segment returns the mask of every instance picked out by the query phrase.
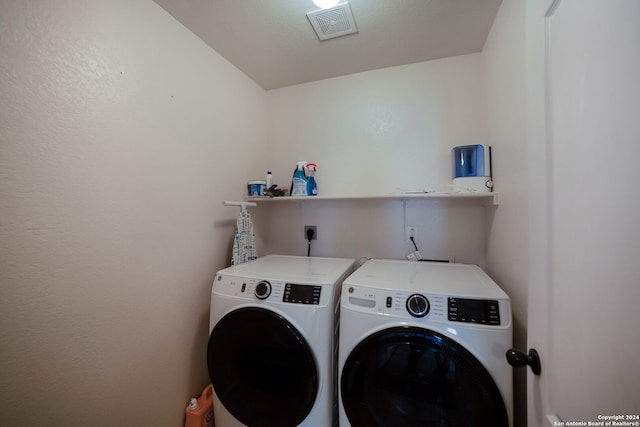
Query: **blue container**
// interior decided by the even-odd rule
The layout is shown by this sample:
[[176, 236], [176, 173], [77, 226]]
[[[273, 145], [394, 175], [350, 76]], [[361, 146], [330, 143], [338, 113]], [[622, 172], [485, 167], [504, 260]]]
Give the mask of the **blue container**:
[[248, 195], [251, 196], [263, 196], [266, 183], [265, 181], [255, 180], [253, 181], [249, 181], [248, 184]]
[[453, 178], [468, 177], [491, 177], [490, 147], [483, 145], [468, 145], [466, 146], [460, 146], [452, 148], [453, 168]]
[[491, 166], [491, 147], [486, 145], [476, 144], [478, 145], [470, 145], [454, 147], [452, 153], [453, 167], [452, 165], [453, 179], [452, 185], [456, 191], [473, 192], [488, 192], [493, 191], [493, 186]]

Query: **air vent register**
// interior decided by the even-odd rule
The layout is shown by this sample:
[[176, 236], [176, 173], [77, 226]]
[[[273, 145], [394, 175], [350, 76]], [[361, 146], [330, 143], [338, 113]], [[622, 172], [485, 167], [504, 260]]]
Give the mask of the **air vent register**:
[[318, 37], [321, 41], [358, 32], [348, 1], [344, 1], [332, 8], [328, 9], [321, 9], [314, 11], [308, 12], [307, 16]]

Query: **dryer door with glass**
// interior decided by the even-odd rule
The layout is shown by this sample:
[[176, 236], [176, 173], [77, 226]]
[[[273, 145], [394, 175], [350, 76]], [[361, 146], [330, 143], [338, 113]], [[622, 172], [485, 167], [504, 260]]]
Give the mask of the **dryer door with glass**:
[[279, 314], [262, 308], [247, 307], [232, 311], [220, 319], [213, 328], [208, 342], [207, 359], [211, 382], [220, 402], [232, 416], [245, 425], [253, 427], [268, 426], [296, 426], [305, 419], [312, 409], [318, 393], [318, 369], [310, 347], [303, 336], [292, 324]]
[[406, 427], [443, 426], [508, 427], [508, 415], [503, 399], [496, 384], [481, 362], [460, 344], [437, 332], [422, 328], [401, 326], [385, 329], [366, 338], [355, 347], [346, 360], [341, 373], [341, 397], [343, 408], [352, 427], [367, 427], [400, 426]]

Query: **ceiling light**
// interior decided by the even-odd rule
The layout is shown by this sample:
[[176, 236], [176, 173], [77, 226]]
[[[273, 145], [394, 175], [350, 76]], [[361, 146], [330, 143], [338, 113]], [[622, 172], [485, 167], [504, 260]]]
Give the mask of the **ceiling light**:
[[339, 1], [340, 0], [313, 0], [314, 4], [319, 7], [323, 9], [326, 9], [334, 7]]

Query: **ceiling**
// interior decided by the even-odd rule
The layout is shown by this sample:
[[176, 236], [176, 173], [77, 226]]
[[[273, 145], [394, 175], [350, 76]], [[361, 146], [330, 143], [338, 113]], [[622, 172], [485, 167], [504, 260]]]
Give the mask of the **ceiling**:
[[502, 0], [348, 0], [359, 32], [323, 41], [319, 40], [305, 13], [318, 9], [311, 0], [153, 0], [235, 66], [265, 89], [272, 89], [354, 73], [472, 53], [481, 51]]

